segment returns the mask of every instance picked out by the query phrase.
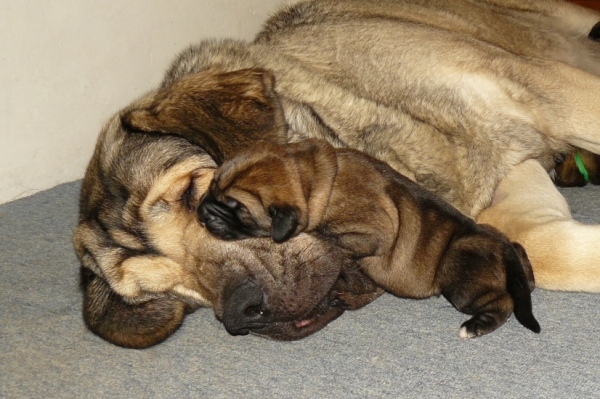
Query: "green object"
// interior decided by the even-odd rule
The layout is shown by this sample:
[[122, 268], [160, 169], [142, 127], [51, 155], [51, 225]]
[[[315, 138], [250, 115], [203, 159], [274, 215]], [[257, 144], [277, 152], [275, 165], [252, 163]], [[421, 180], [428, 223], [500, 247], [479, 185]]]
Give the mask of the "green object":
[[577, 153], [574, 157], [575, 162], [580, 172], [583, 175], [586, 185], [589, 181], [589, 174], [584, 164], [582, 159], [581, 154]]

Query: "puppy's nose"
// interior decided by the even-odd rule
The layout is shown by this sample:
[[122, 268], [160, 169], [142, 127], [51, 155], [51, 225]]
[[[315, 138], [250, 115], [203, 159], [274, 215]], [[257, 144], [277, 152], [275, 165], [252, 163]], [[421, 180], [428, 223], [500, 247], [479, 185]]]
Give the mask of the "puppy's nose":
[[199, 219], [207, 229], [210, 232], [216, 236], [223, 239], [232, 239], [236, 238], [235, 230], [232, 226], [236, 226], [236, 218], [233, 210], [226, 205], [219, 202], [212, 195], [209, 191], [202, 199], [199, 205], [197, 212]]
[[216, 219], [224, 219], [228, 220], [232, 219], [232, 213], [231, 209], [216, 200], [216, 198], [209, 192], [203, 196], [200, 202], [197, 212], [200, 219], [203, 223], [210, 222]]
[[249, 280], [247, 280], [231, 290], [225, 298], [222, 320], [227, 331], [232, 335], [247, 335], [251, 330], [261, 328], [267, 326], [271, 320], [271, 315], [266, 306], [262, 289], [255, 283]]

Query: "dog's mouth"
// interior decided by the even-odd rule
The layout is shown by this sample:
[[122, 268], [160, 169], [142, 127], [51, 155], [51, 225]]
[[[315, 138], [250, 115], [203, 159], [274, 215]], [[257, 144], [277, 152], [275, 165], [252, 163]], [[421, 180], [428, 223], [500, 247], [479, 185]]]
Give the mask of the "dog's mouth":
[[301, 316], [290, 320], [277, 320], [276, 314], [269, 320], [255, 325], [240, 332], [234, 333], [234, 335], [241, 335], [252, 334], [275, 340], [297, 340], [308, 336], [320, 330], [343, 314], [347, 310], [355, 310], [367, 305], [383, 294], [384, 290], [379, 287], [359, 270], [356, 269], [342, 272], [326, 296], [310, 310]]

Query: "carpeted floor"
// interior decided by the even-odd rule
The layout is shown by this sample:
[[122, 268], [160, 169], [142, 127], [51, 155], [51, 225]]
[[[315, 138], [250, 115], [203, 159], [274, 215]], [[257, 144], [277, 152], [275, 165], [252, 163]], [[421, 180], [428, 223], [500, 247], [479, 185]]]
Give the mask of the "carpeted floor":
[[[444, 299], [404, 300], [387, 295], [359, 311], [347, 313], [318, 334], [298, 342], [275, 342], [253, 337], [233, 337], [228, 335], [209, 310], [201, 310], [187, 317], [183, 327], [164, 344], [145, 350], [127, 350], [110, 345], [87, 331], [82, 323], [77, 261], [71, 246], [71, 233], [76, 223], [79, 182], [59, 186], [28, 198], [0, 206], [0, 398], [386, 398], [600, 398], [600, 295], [564, 293], [536, 290], [533, 296], [535, 313], [543, 328], [541, 335], [535, 335], [518, 324], [514, 318], [494, 334], [466, 342], [458, 338], [459, 326], [467, 317], [457, 312]], [[564, 190], [577, 218], [587, 222], [600, 222], [600, 187]]]

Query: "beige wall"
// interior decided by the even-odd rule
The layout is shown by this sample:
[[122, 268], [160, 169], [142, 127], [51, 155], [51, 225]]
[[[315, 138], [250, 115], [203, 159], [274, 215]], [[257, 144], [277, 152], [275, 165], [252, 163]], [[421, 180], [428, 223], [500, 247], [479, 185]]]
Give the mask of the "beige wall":
[[0, 0], [0, 203], [7, 202], [59, 184], [81, 178], [92, 152], [96, 137], [105, 121], [120, 108], [159, 83], [162, 75], [177, 52], [192, 43], [207, 37], [251, 38], [258, 30], [261, 22], [285, 0], [100, 0]]

